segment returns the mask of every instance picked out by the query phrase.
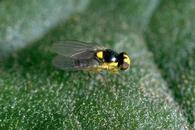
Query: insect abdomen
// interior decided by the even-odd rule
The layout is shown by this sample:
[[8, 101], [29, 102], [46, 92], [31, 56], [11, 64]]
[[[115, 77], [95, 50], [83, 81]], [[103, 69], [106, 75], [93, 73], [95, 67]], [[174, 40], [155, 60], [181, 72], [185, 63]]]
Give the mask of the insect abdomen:
[[90, 67], [96, 65], [97, 65], [98, 60], [97, 62], [94, 58], [94, 60], [89, 59], [91, 60], [87, 59], [78, 59], [74, 61], [74, 65], [79, 68], [85, 68]]

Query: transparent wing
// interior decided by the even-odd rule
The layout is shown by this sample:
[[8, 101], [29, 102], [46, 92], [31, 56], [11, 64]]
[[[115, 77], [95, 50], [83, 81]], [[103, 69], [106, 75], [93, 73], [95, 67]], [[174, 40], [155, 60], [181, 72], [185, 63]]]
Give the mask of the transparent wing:
[[55, 43], [52, 48], [52, 50], [60, 55], [67, 57], [70, 57], [76, 59], [89, 59], [93, 57], [94, 56], [94, 52], [98, 50], [102, 50], [105, 49], [105, 48], [95, 43], [86, 43], [78, 41], [60, 41], [62, 42]]
[[96, 67], [100, 64], [99, 63], [97, 60], [93, 59], [75, 59], [59, 55], [55, 57], [53, 61], [53, 65], [57, 68], [64, 70], [79, 70], [86, 69], [90, 67], [91, 68]]

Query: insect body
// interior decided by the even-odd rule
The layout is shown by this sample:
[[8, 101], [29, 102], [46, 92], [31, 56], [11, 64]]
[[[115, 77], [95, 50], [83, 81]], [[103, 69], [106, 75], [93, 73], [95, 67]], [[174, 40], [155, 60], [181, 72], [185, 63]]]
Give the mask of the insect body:
[[122, 53], [118, 53], [110, 49], [106, 49], [106, 48], [96, 44], [90, 44], [78, 41], [63, 41], [65, 42], [61, 42], [54, 44], [52, 48], [54, 52], [58, 53], [58, 56], [55, 57], [53, 61], [53, 65], [58, 68], [65, 70], [82, 70], [100, 72], [98, 71], [106, 70], [115, 73], [121, 70], [127, 70], [129, 67], [131, 62], [129, 57], [127, 53], [123, 52]]

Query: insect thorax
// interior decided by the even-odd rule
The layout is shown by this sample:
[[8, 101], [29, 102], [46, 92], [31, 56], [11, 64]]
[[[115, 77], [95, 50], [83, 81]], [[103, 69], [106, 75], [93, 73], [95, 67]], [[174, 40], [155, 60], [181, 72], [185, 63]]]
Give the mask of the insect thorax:
[[117, 61], [118, 53], [110, 49], [107, 49], [103, 51], [98, 51], [96, 54], [97, 58], [103, 61], [104, 62], [109, 63], [113, 62], [117, 62], [118, 60]]

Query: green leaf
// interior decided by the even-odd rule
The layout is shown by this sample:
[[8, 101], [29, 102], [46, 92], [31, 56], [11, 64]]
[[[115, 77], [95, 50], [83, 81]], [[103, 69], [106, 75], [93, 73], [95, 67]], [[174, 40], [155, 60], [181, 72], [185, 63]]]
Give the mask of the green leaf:
[[[147, 26], [154, 11], [158, 7], [159, 1], [155, 0], [136, 0], [132, 1], [126, 0], [121, 1], [99, 0], [94, 0], [83, 13], [74, 15], [65, 23], [61, 22], [56, 28], [52, 30], [41, 39], [25, 49], [19, 51], [2, 63], [1, 67], [0, 88], [0, 127], [6, 129], [62, 129], [177, 129], [188, 129], [188, 123], [177, 104], [172, 97], [172, 93], [169, 89], [167, 84], [161, 76], [160, 73], [153, 60], [153, 55], [148, 50], [144, 38], [143, 31]], [[52, 42], [60, 40], [68, 40], [79, 40], [89, 42], [93, 41], [117, 50], [128, 52], [132, 59], [132, 64], [130, 70], [115, 75], [108, 73], [99, 74], [82, 72], [66, 72], [58, 70], [52, 67], [51, 62], [54, 55], [49, 51]]]
[[192, 128], [195, 128], [195, 68], [195, 36], [194, 38], [195, 30], [195, 15], [194, 17], [195, 9], [194, 7], [195, 1], [191, 0], [187, 1], [178, 0], [180, 1], [172, 1], [166, 0], [162, 2], [162, 3], [158, 11], [154, 15], [151, 21], [151, 23], [146, 34], [147, 39], [150, 50], [154, 53], [155, 60], [162, 72], [163, 77], [165, 78], [170, 88], [174, 94], [175, 99], [182, 108], [189, 122], [192, 126]]
[[48, 30], [54, 27], [61, 21], [63, 21], [67, 19], [73, 12], [77, 12], [83, 10], [87, 4], [89, 0], [76, 1], [78, 0], [57, 0], [59, 1], [53, 0], [32, 0], [28, 1], [24, 0], [20, 0], [20, 2], [17, 0], [3, 0], [0, 4], [0, 19], [1, 17], [0, 24], [0, 55], [6, 55], [7, 53], [12, 51], [16, 49], [24, 47], [25, 45], [35, 41], [40, 38], [45, 34], [46, 34]]

